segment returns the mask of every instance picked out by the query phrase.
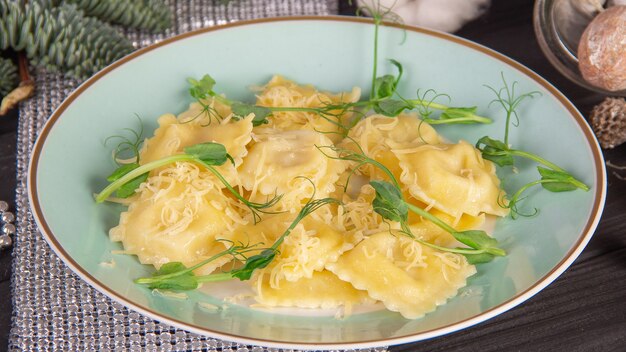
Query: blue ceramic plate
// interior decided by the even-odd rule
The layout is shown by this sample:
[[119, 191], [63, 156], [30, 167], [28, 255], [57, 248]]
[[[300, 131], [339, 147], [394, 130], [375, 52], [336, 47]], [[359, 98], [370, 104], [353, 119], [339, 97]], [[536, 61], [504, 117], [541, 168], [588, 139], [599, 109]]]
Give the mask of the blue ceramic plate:
[[[138, 123], [135, 114], [141, 117], [148, 132], [155, 128], [158, 115], [183, 112], [191, 101], [186, 78], [211, 74], [218, 83], [217, 89], [232, 98], [251, 101], [254, 95], [246, 87], [262, 84], [277, 72], [302, 83], [311, 83], [324, 90], [345, 91], [359, 85], [367, 96], [373, 60], [373, 24], [356, 18], [285, 18], [243, 22], [191, 32], [138, 51], [108, 67], [78, 88], [54, 113], [42, 131], [33, 151], [28, 181], [32, 209], [41, 230], [53, 249], [78, 275], [109, 297], [147, 316], [193, 332], [244, 343], [291, 348], [355, 348], [404, 343], [435, 337], [471, 326], [513, 308], [545, 287], [566, 269], [582, 251], [597, 225], [604, 202], [606, 182], [601, 152], [589, 127], [574, 106], [557, 90], [532, 71], [506, 57], [481, 46], [449, 35], [411, 27], [383, 27], [380, 34], [379, 73], [394, 71], [383, 59], [393, 58], [404, 64], [405, 78], [400, 88], [405, 96], [414, 96], [416, 88], [431, 88], [450, 95], [455, 106], [478, 106], [478, 113], [495, 119], [492, 125], [456, 125], [437, 129], [452, 142], [463, 138], [471, 143], [485, 135], [501, 137], [504, 127], [504, 110], [489, 104], [494, 94], [482, 85], [501, 86], [501, 74], [510, 82], [517, 81], [517, 92], [538, 91], [543, 95], [525, 102], [519, 109], [521, 124], [512, 130], [510, 142], [518, 148], [534, 152], [560, 165], [591, 186], [591, 190], [555, 194], [535, 188], [523, 204], [526, 210], [541, 209], [537, 217], [497, 220], [493, 234], [508, 252], [507, 256], [481, 266], [461, 294], [422, 319], [410, 320], [385, 310], [356, 314], [342, 321], [329, 316], [306, 316], [258, 311], [238, 305], [216, 312], [202, 308], [202, 303], [222, 305], [217, 296], [195, 291], [185, 300], [155, 296], [148, 290], [133, 283], [133, 279], [150, 273], [151, 268], [140, 264], [134, 256], [111, 254], [122, 247], [108, 240], [108, 230], [117, 224], [121, 206], [94, 203], [93, 194], [106, 186], [105, 178], [115, 167], [104, 139]], [[534, 164], [519, 162], [517, 175], [501, 172], [505, 189], [511, 192], [537, 177]], [[100, 265], [113, 259], [116, 264], [113, 268]]]

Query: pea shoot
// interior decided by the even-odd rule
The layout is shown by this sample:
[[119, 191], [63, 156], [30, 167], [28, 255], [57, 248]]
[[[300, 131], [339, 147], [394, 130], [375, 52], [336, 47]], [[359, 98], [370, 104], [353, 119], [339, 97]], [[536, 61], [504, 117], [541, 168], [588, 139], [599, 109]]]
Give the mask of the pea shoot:
[[203, 108], [201, 113], [207, 113], [209, 117], [209, 124], [213, 117], [219, 120], [223, 119], [219, 112], [204, 102], [209, 98], [213, 98], [221, 103], [231, 107], [232, 112], [236, 119], [244, 118], [250, 114], [255, 114], [252, 122], [253, 126], [256, 126], [268, 123], [267, 117], [272, 112], [268, 108], [249, 104], [241, 102], [230, 100], [215, 92], [214, 89], [216, 82], [210, 75], [206, 74], [199, 80], [189, 78], [188, 83], [190, 84], [189, 93]]
[[[357, 142], [353, 141], [361, 152], [335, 147], [317, 147], [323, 152], [327, 148], [336, 152], [338, 156], [334, 157], [324, 153], [328, 157], [356, 162], [357, 163], [350, 176], [360, 167], [369, 164], [379, 168], [391, 181], [372, 180], [368, 183], [374, 188], [376, 195], [372, 203], [373, 210], [386, 220], [398, 222], [401, 228], [400, 233], [409, 237], [419, 243], [441, 251], [456, 253], [464, 255], [470, 264], [475, 264], [489, 262], [497, 256], [505, 256], [506, 252], [498, 246], [497, 240], [487, 235], [486, 231], [478, 230], [458, 231], [434, 215], [408, 202], [404, 198], [400, 189], [400, 185], [391, 171], [383, 164], [365, 155]], [[415, 237], [408, 224], [408, 216], [410, 211], [431, 222], [450, 234], [458, 241], [468, 246], [470, 248], [450, 248], [439, 246]]]
[[140, 150], [143, 143], [143, 138], [144, 130], [142, 122], [139, 116], [135, 115], [139, 123], [139, 130], [137, 131], [131, 128], [124, 128], [123, 131], [127, 132], [131, 137], [121, 134], [111, 136], [105, 139], [104, 144], [108, 144], [109, 141], [118, 140], [119, 142], [113, 151], [113, 160], [118, 163], [122, 160], [134, 160], [134, 163], [138, 163], [140, 158]]
[[[456, 253], [464, 255], [470, 264], [475, 264], [489, 262], [496, 256], [505, 256], [506, 252], [497, 246], [498, 244], [497, 240], [487, 235], [486, 231], [476, 230], [458, 231], [434, 215], [420, 208], [405, 201], [399, 189], [390, 182], [375, 180], [371, 180], [370, 185], [375, 189], [376, 197], [372, 203], [374, 211], [382, 216], [384, 219], [399, 222], [402, 228], [401, 232], [419, 243], [441, 251]], [[445, 231], [449, 233], [458, 241], [466, 245], [471, 248], [450, 248], [439, 246], [415, 237], [411, 232], [410, 228], [407, 224], [409, 211], [414, 213], [431, 222]]]
[[[201, 283], [223, 281], [234, 279], [245, 281], [250, 279], [255, 271], [267, 267], [275, 258], [279, 251], [280, 246], [301, 220], [318, 209], [328, 204], [340, 202], [333, 198], [327, 198], [315, 199], [311, 198], [302, 208], [292, 222], [279, 238], [269, 247], [264, 249], [258, 254], [249, 257], [245, 255], [252, 251], [259, 251], [261, 243], [250, 246], [234, 243], [227, 249], [195, 265], [188, 268], [180, 262], [171, 262], [164, 265], [150, 277], [136, 279], [134, 283], [146, 285], [151, 289], [190, 290], [198, 288]], [[226, 272], [197, 276], [193, 271], [227, 254], [243, 262], [243, 266]]]
[[246, 199], [235, 189], [226, 180], [213, 166], [219, 166], [225, 164], [229, 159], [234, 165], [234, 160], [227, 152], [224, 146], [218, 143], [206, 142], [184, 148], [184, 153], [169, 156], [141, 165], [136, 163], [124, 165], [115, 170], [107, 179], [111, 183], [99, 193], [96, 196], [96, 202], [100, 203], [104, 201], [112, 194], [117, 191], [117, 196], [123, 198], [129, 197], [134, 194], [137, 187], [147, 179], [150, 171], [177, 162], [191, 162], [199, 165], [207, 169], [218, 178], [230, 193], [231, 193], [251, 210], [255, 222], [260, 221], [260, 216], [257, 212], [266, 212], [282, 198], [279, 195], [275, 196], [267, 202], [263, 203], [252, 202]]
[[[403, 67], [401, 63], [393, 59], [388, 60], [398, 71], [397, 75], [387, 74], [378, 77], [378, 45], [379, 29], [385, 19], [396, 16], [390, 9], [380, 6], [376, 9], [366, 8], [372, 15], [374, 20], [374, 58], [371, 87], [369, 99], [356, 102], [348, 102], [336, 103], [324, 102], [318, 107], [266, 107], [228, 99], [217, 93], [214, 89], [216, 82], [208, 73], [198, 80], [191, 78], [187, 79], [190, 84], [189, 93], [203, 108], [201, 113], [207, 113], [210, 121], [213, 117], [219, 120], [224, 118], [216, 110], [206, 103], [207, 99], [212, 98], [230, 107], [236, 120], [242, 118], [254, 113], [252, 122], [255, 127], [269, 122], [268, 117], [277, 112], [307, 112], [315, 114], [337, 126], [345, 135], [370, 110], [388, 117], [395, 117], [405, 111], [416, 110], [422, 114], [426, 123], [433, 124], [447, 124], [492, 123], [491, 119], [476, 114], [477, 107], [453, 107], [434, 101], [439, 97], [446, 94], [435, 94], [433, 98], [428, 98], [425, 93], [422, 97], [417, 89], [417, 99], [411, 99], [401, 96], [397, 90], [403, 75]], [[342, 117], [349, 113], [354, 113], [355, 117], [346, 122], [342, 121]], [[432, 117], [432, 109], [442, 111], [438, 118]]]
[[523, 199], [522, 194], [531, 187], [538, 185], [551, 192], [565, 192], [580, 189], [588, 191], [590, 187], [577, 179], [566, 170], [542, 157], [532, 153], [512, 148], [508, 142], [509, 138], [510, 126], [519, 126], [519, 119], [517, 108], [525, 99], [540, 95], [538, 91], [515, 95], [515, 87], [517, 82], [513, 82], [510, 88], [502, 73], [503, 87], [498, 90], [487, 86], [497, 97], [491, 102], [502, 106], [506, 113], [504, 142], [487, 136], [480, 138], [476, 144], [476, 148], [480, 150], [484, 159], [490, 160], [501, 167], [515, 165], [515, 157], [525, 158], [534, 161], [544, 166], [537, 166], [541, 179], [530, 182], [523, 186], [508, 199], [508, 204], [501, 204], [501, 206], [511, 209], [511, 217], [515, 219], [520, 215], [525, 216], [534, 216], [537, 212], [536, 208], [533, 213], [525, 214], [520, 212], [518, 203]]

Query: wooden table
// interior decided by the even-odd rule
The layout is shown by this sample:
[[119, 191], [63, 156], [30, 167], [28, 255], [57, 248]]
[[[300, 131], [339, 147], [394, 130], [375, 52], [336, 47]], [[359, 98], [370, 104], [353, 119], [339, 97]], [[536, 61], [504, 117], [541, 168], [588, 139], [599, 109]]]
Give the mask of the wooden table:
[[[391, 351], [582, 351], [626, 351], [626, 181], [618, 179], [609, 168], [607, 201], [602, 219], [594, 236], [579, 258], [561, 277], [534, 297], [506, 313], [466, 330], [427, 341], [391, 347]], [[587, 116], [594, 104], [600, 102], [603, 97], [578, 87], [559, 74], [550, 64], [540, 50], [535, 38], [532, 25], [532, 0], [493, 0], [491, 8], [484, 16], [469, 24], [456, 34], [496, 50], [522, 63], [544, 77], [559, 89]], [[0, 118], [0, 198], [9, 201], [14, 210], [16, 118], [15, 112], [12, 116]], [[11, 309], [10, 292], [11, 256], [6, 251], [0, 255], [0, 296], [5, 298], [0, 301], [0, 350], [6, 349], [10, 329]], [[605, 152], [605, 158], [616, 164], [626, 165], [626, 145]], [[354, 13], [352, 7], [342, 0], [340, 10], [345, 14]]]

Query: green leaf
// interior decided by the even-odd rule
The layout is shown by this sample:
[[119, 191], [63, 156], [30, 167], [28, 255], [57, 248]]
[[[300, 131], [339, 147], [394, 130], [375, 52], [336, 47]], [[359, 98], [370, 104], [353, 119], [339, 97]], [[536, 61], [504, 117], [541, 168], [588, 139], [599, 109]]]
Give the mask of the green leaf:
[[568, 173], [549, 169], [538, 166], [538, 170], [541, 176], [541, 180], [545, 180], [556, 181], [554, 182], [548, 182], [542, 183], [542, 187], [552, 192], [563, 192], [572, 191], [578, 188], [574, 183], [576, 179]]
[[[153, 278], [147, 286], [151, 289], [185, 290], [192, 290], [197, 288], [199, 284], [193, 272], [192, 271], [184, 272], [189, 269], [180, 262], [168, 262], [160, 267], [160, 269], [153, 273]], [[180, 273], [179, 275], [161, 278], [160, 276], [170, 275]]]
[[376, 78], [374, 86], [375, 91], [374, 98], [377, 99], [382, 99], [387, 98], [392, 96], [395, 91], [395, 84], [396, 80], [395, 76], [391, 75], [384, 75]]
[[452, 232], [453, 237], [460, 242], [472, 248], [479, 250], [483, 250], [487, 253], [497, 256], [505, 256], [506, 252], [502, 249], [498, 247], [498, 241], [494, 238], [490, 237], [485, 231], [479, 230], [468, 230], [466, 231]]
[[414, 107], [403, 100], [393, 99], [386, 99], [379, 102], [373, 106], [374, 111], [380, 114], [390, 117], [394, 117], [398, 115], [406, 109], [411, 109]]
[[222, 144], [211, 142], [207, 142], [205, 143], [201, 143], [184, 148], [185, 153], [197, 158], [209, 165], [221, 165], [225, 163], [228, 159], [232, 159]]
[[146, 181], [149, 175], [148, 173], [145, 173], [129, 181], [117, 189], [116, 193], [117, 197], [122, 198], [127, 198], [135, 194], [136, 189], [144, 182]]
[[372, 203], [374, 211], [381, 215], [385, 219], [402, 223], [406, 222], [408, 219], [408, 207], [404, 201], [400, 192], [395, 186], [388, 182], [376, 180], [374, 180], [369, 182], [376, 192], [376, 196]]
[[206, 74], [198, 81], [192, 78], [188, 78], [188, 81], [191, 85], [189, 92], [192, 97], [199, 100], [207, 98], [209, 96], [214, 94], [213, 89], [216, 82], [210, 75]]
[[[476, 106], [472, 107], [452, 107], [448, 108], [441, 113], [440, 118], [442, 120], [446, 120], [462, 118], [475, 115], [477, 108]], [[475, 123], [472, 121], [467, 121], [465, 122], [459, 122], [462, 123]]]
[[261, 269], [267, 267], [272, 261], [276, 255], [276, 251], [273, 249], [267, 249], [258, 254], [253, 256], [247, 259], [244, 266], [231, 272], [232, 277], [238, 278], [242, 281], [249, 280], [256, 269]]
[[112, 182], [113, 182], [119, 179], [131, 171], [139, 167], [139, 163], [132, 163], [128, 164], [125, 164], [117, 168], [112, 174], [107, 177], [107, 181]]
[[179, 291], [192, 290], [198, 288], [199, 284], [195, 276], [191, 273], [187, 274], [164, 279], [154, 282], [147, 286], [151, 289], [181, 290]]
[[398, 61], [391, 59], [390, 62], [397, 68], [399, 72], [397, 77], [389, 74], [376, 78], [374, 82], [374, 91], [372, 97], [374, 99], [385, 99], [391, 97], [395, 93], [398, 84], [403, 72], [402, 65]]
[[494, 255], [487, 253], [482, 253], [478, 254], [464, 254], [469, 264], [475, 265], [476, 264], [486, 263], [491, 261], [494, 259]]
[[480, 138], [477, 143], [476, 145], [479, 149], [481, 144], [485, 146], [482, 148], [488, 147], [498, 151], [505, 151], [509, 150], [508, 146], [503, 142], [498, 140], [493, 139], [487, 136], [483, 136], [485, 137]]
[[488, 154], [483, 152], [482, 157], [483, 155], [483, 159], [488, 160], [502, 167], [503, 166], [507, 166], [514, 165], [514, 160], [512, 156], [507, 154], [508, 155], [496, 155]]
[[397, 85], [399, 82], [403, 74], [403, 68], [402, 64], [398, 61], [394, 59], [389, 59], [390, 63], [396, 67], [398, 71], [398, 73], [395, 84], [397, 88]]
[[171, 274], [178, 272], [183, 271], [188, 269], [185, 265], [180, 262], [168, 262], [160, 267], [160, 269], [153, 273], [153, 276], [157, 276]]
[[485, 137], [480, 138], [476, 144], [476, 148], [480, 150], [484, 159], [489, 160], [502, 167], [503, 166], [514, 165], [514, 157], [510, 154], [508, 146], [504, 143], [498, 140], [492, 139], [487, 136], [483, 136]]
[[468, 230], [466, 231], [456, 232], [452, 233], [456, 240], [472, 248], [477, 249], [482, 249], [486, 248], [497, 247], [497, 240], [487, 235], [485, 231], [479, 230]]
[[266, 107], [258, 106], [240, 102], [234, 102], [231, 107], [233, 114], [242, 118], [252, 113], [254, 116], [253, 121], [252, 119], [253, 126], [257, 126], [268, 123], [267, 117], [271, 114], [271, 110]]

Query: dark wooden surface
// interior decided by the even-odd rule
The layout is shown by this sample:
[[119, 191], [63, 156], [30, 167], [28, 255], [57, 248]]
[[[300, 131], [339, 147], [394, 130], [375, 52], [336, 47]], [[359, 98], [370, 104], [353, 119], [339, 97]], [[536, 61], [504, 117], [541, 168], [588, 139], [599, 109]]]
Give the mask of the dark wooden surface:
[[[392, 351], [626, 351], [626, 181], [618, 179], [609, 169], [607, 200], [603, 216], [595, 235], [581, 255], [569, 269], [551, 285], [523, 304], [497, 317], [463, 331], [416, 343], [391, 347]], [[557, 87], [587, 116], [593, 105], [601, 101], [603, 97], [578, 87], [561, 76], [545, 59], [536, 42], [532, 25], [532, 0], [493, 0], [491, 7], [485, 15], [464, 27], [457, 34], [496, 50], [522, 63], [541, 75]], [[0, 198], [9, 202], [14, 211], [15, 164], [17, 113], [0, 118]], [[11, 315], [11, 255], [6, 250], [0, 256], [0, 350], [7, 349]], [[605, 151], [605, 159], [626, 166], [626, 144], [613, 150]], [[340, 8], [343, 14], [352, 14], [355, 8], [342, 0]]]

